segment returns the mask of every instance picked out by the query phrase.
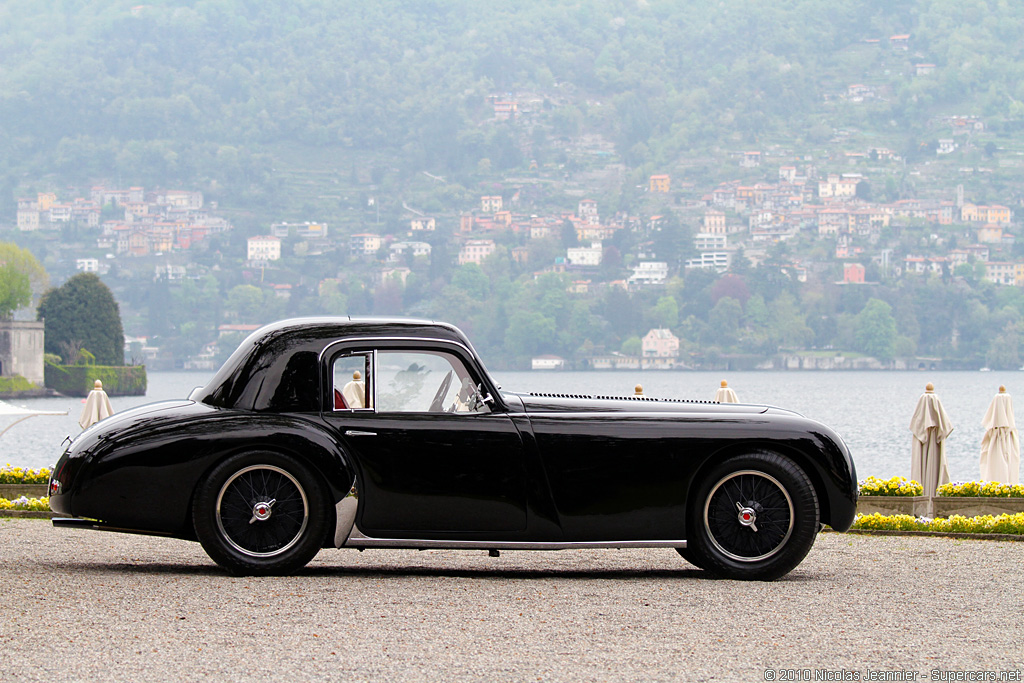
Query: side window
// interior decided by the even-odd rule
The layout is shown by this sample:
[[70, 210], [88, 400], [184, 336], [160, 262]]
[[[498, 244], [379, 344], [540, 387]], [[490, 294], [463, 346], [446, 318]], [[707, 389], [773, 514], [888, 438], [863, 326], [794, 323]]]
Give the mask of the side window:
[[372, 408], [371, 371], [371, 354], [355, 354], [337, 358], [334, 363], [333, 370], [333, 410], [355, 410]]
[[377, 351], [376, 373], [377, 411], [385, 412], [489, 412], [489, 407], [479, 399], [476, 386], [461, 360], [447, 353], [419, 351]]

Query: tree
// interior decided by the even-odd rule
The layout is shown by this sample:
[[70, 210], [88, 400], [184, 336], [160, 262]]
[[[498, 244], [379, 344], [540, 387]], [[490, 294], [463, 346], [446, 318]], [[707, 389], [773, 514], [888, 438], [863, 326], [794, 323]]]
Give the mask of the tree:
[[893, 358], [897, 336], [896, 322], [892, 315], [892, 309], [889, 304], [879, 299], [872, 298], [865, 305], [861, 312], [856, 316], [854, 337], [859, 350], [883, 362], [887, 362]]
[[45, 352], [58, 354], [69, 345], [75, 345], [92, 353], [100, 365], [122, 365], [124, 361], [124, 336], [119, 307], [111, 291], [94, 273], [83, 273], [74, 276], [58, 288], [47, 291], [42, 297], [37, 312], [37, 319], [45, 322]]
[[9, 264], [1, 264], [0, 269], [0, 319], [8, 320], [12, 318], [14, 311], [27, 305], [31, 302], [31, 289], [28, 275]]
[[642, 341], [639, 337], [634, 335], [626, 339], [621, 346], [621, 351], [624, 355], [638, 357], [642, 355]]
[[9, 320], [18, 309], [27, 306], [31, 303], [33, 291], [45, 287], [47, 280], [47, 273], [31, 252], [12, 243], [0, 243], [0, 319]]
[[674, 297], [670, 296], [665, 296], [659, 298], [656, 304], [650, 311], [651, 323], [658, 328], [670, 328], [674, 327], [678, 324], [679, 312], [678, 306]]

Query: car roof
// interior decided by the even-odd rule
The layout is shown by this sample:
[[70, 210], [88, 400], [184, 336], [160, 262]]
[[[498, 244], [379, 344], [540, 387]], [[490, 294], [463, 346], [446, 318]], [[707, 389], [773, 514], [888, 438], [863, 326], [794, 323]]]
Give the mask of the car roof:
[[454, 342], [466, 347], [475, 358], [471, 343], [459, 329], [447, 323], [415, 318], [380, 317], [323, 316], [287, 319], [268, 324], [255, 331], [241, 343], [207, 385], [193, 395], [196, 400], [219, 407], [258, 410], [317, 410], [320, 404], [320, 354], [329, 345], [341, 339], [368, 338], [420, 338]]

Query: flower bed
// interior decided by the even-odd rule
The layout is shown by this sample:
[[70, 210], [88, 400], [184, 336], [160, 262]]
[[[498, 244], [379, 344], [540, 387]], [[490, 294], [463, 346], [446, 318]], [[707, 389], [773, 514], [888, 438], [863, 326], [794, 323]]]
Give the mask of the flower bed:
[[995, 515], [988, 515], [969, 517], [955, 515], [945, 518], [916, 517], [909, 515], [884, 515], [878, 514], [858, 515], [851, 529], [940, 532], [945, 533], [998, 534], [1024, 535], [1024, 513]]
[[870, 476], [859, 482], [860, 496], [912, 497], [921, 496], [923, 492], [923, 487], [919, 482], [901, 477], [893, 477], [888, 480], [883, 480]]
[[937, 497], [983, 497], [1006, 498], [1024, 498], [1024, 485], [1014, 485], [997, 482], [979, 481], [972, 481], [968, 482], [952, 482], [940, 485], [937, 490]]
[[4, 467], [0, 467], [0, 484], [40, 484], [47, 485], [51, 472], [49, 468], [42, 468], [35, 470], [30, 468], [14, 467], [8, 463]]
[[23, 496], [13, 500], [9, 500], [5, 498], [0, 498], [0, 511], [8, 510], [50, 512], [48, 497], [34, 498], [28, 498]]
[[857, 506], [858, 512], [863, 514], [902, 515], [918, 516], [931, 513], [930, 499], [923, 495], [923, 487], [919, 482], [901, 477], [895, 477], [885, 480], [870, 476], [858, 483], [860, 496]]

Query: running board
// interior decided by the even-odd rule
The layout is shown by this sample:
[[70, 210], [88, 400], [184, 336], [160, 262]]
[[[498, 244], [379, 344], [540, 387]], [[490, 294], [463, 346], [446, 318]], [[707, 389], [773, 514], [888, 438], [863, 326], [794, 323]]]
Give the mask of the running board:
[[448, 540], [375, 538], [364, 535], [355, 527], [343, 546], [354, 548], [432, 549], [534, 550], [600, 549], [651, 548], [687, 548], [686, 540], [636, 540], [557, 542], [519, 541], [492, 541], [476, 540], [470, 541]]

